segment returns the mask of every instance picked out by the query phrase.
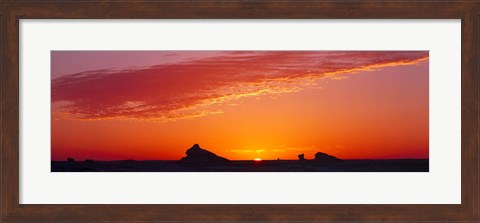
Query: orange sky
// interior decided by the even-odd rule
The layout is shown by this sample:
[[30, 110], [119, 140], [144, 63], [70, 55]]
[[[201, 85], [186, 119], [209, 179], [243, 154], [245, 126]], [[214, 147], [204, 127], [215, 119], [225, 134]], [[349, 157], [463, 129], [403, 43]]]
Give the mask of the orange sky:
[[304, 153], [307, 159], [312, 158], [318, 150], [345, 159], [424, 158], [428, 158], [429, 139], [428, 130], [428, 52], [424, 51], [202, 51], [52, 51], [52, 160], [65, 160], [68, 156], [77, 159], [113, 160], [124, 159], [149, 160], [177, 160], [186, 155], [184, 151], [197, 142], [203, 148], [230, 159], [297, 159], [297, 154]]

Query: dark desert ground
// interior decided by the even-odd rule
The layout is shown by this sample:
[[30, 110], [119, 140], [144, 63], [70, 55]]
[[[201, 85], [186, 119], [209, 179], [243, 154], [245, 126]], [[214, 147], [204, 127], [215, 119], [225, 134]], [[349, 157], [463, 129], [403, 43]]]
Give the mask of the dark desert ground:
[[52, 161], [52, 172], [429, 172], [429, 159], [397, 159], [395, 160], [345, 160], [340, 163], [334, 163], [324, 164], [312, 162], [300, 162], [296, 160], [272, 160], [252, 161], [248, 160], [242, 161], [231, 161], [227, 164], [219, 165], [193, 166], [186, 166], [180, 165], [175, 161], [135, 161], [131, 160], [117, 161], [95, 161], [94, 163], [80, 162], [69, 163], [65, 161]]
[[98, 161], [92, 160], [76, 161], [72, 158], [67, 161], [51, 161], [52, 172], [429, 172], [429, 159], [397, 159], [375, 160], [343, 160], [321, 152], [317, 153], [315, 159], [310, 160], [304, 159], [301, 153], [298, 160], [228, 160], [200, 147], [197, 143], [194, 146], [186, 151], [187, 156], [179, 160], [147, 160], [143, 161], [129, 160], [107, 161]]

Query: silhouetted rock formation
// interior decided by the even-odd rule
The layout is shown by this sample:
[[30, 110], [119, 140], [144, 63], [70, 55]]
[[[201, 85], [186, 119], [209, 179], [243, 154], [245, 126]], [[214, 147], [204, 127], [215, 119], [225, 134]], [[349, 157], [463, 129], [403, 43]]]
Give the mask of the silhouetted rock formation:
[[178, 163], [181, 164], [191, 164], [196, 165], [194, 164], [211, 165], [228, 163], [229, 161], [228, 159], [218, 156], [215, 154], [207, 150], [200, 148], [199, 144], [194, 144], [191, 148], [186, 151], [187, 156], [182, 158]]
[[67, 162], [71, 163], [75, 162], [74, 158], [68, 157], [67, 160]]
[[330, 155], [321, 152], [317, 152], [315, 155], [315, 157], [314, 161], [323, 162], [341, 162], [342, 160]]
[[302, 153], [303, 154], [299, 154], [298, 157], [300, 161], [304, 161], [307, 159], [304, 158], [304, 154]]

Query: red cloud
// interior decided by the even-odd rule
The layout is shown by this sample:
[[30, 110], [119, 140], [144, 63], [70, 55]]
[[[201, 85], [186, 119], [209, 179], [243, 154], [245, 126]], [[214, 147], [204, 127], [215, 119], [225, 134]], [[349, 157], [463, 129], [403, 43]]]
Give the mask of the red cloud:
[[[52, 100], [55, 113], [60, 114], [65, 118], [69, 118], [89, 120], [106, 119], [135, 119], [157, 121], [165, 121], [195, 117], [222, 112], [213, 108], [216, 105], [246, 97], [265, 94], [276, 94], [297, 91], [314, 84], [321, 78], [359, 71], [376, 69], [388, 66], [411, 64], [428, 59], [428, 51], [241, 51], [233, 51], [221, 56], [153, 66], [142, 68], [119, 70], [97, 70], [61, 76], [52, 80]], [[195, 51], [176, 51], [177, 54], [191, 54]]]

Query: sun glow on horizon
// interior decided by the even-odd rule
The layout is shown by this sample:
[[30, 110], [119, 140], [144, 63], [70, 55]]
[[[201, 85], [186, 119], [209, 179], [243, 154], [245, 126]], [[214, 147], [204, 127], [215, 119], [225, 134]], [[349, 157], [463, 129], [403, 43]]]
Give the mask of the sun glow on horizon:
[[254, 160], [255, 162], [259, 162], [263, 160], [260, 158], [255, 158]]

